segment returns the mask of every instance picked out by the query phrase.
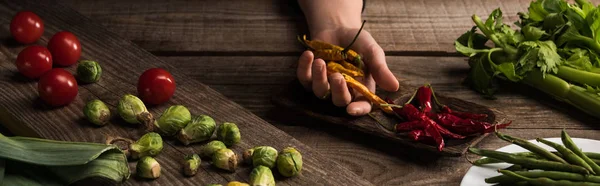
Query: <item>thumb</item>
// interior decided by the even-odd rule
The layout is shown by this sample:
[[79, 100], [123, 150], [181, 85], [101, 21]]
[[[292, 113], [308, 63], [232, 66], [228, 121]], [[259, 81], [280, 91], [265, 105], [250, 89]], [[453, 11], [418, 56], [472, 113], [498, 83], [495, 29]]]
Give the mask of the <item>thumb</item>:
[[363, 41], [361, 44], [357, 45], [356, 49], [363, 57], [363, 61], [367, 67], [368, 73], [370, 73], [377, 84], [383, 89], [387, 91], [397, 91], [399, 87], [399, 83], [395, 76], [389, 69], [386, 62], [384, 50], [379, 46], [371, 35], [367, 32], [365, 32], [361, 41]]

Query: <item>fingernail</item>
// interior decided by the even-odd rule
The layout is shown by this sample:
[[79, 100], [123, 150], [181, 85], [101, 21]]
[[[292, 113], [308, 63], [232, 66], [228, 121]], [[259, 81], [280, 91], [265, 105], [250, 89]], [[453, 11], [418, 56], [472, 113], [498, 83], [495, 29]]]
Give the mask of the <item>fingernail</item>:
[[351, 115], [358, 115], [362, 113], [362, 108], [351, 108], [353, 109], [349, 109], [348, 113]]

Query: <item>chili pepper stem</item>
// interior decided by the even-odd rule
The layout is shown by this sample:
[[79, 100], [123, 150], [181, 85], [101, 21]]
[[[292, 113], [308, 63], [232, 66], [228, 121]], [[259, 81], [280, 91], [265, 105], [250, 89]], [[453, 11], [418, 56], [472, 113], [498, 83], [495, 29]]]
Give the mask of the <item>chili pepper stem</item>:
[[297, 37], [297, 38], [300, 43], [307, 48], [311, 50], [316, 50], [310, 46], [311, 45], [306, 44], [305, 39], [306, 39], [306, 35], [303, 35], [304, 41], [300, 36], [299, 34]]
[[426, 87], [427, 85], [430, 89], [432, 93], [432, 95], [435, 101], [438, 106], [442, 107], [445, 106], [438, 101], [440, 100], [438, 100], [434, 90], [430, 84], [426, 84]]
[[344, 58], [346, 58], [346, 56], [345, 56], [351, 46], [354, 44], [362, 30], [366, 22], [366, 20], [364, 20], [360, 28], [354, 38], [352, 42], [346, 47], [341, 52]]
[[410, 104], [410, 101], [411, 103], [414, 98], [415, 98], [418, 91], [418, 90], [419, 89], [415, 90], [413, 94], [410, 98], [405, 104]]
[[389, 106], [390, 107], [399, 108], [403, 108], [403, 106], [394, 104], [380, 104], [381, 107]]

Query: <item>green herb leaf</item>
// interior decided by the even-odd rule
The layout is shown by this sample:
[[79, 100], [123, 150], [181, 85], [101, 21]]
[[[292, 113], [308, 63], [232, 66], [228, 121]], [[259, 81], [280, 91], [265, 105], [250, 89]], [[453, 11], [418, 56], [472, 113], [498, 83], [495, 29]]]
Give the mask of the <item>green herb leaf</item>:
[[589, 26], [591, 31], [593, 35], [592, 38], [594, 38], [598, 43], [600, 40], [600, 9], [597, 8], [588, 13], [588, 14], [586, 17], [586, 21]]
[[524, 36], [524, 40], [527, 41], [535, 41], [540, 39], [546, 32], [539, 28], [532, 26], [528, 26], [530, 25], [523, 27], [522, 30]]
[[563, 18], [563, 14], [561, 13], [549, 13], [545, 18], [543, 22], [543, 26], [544, 30], [554, 30], [566, 24], [566, 22]]
[[528, 9], [529, 13], [528, 14], [530, 19], [536, 21], [543, 21], [546, 16], [548, 15], [548, 11], [545, 10], [543, 4], [544, 0], [537, 0], [531, 2], [529, 7]]
[[548, 72], [556, 73], [558, 69], [557, 67], [563, 62], [560, 56], [557, 52], [557, 48], [553, 41], [547, 40], [549, 41], [526, 41], [521, 43], [520, 47], [523, 51], [527, 51], [532, 50], [536, 48], [538, 49], [537, 54], [537, 60], [533, 55], [534, 53], [527, 54], [523, 57], [528, 57], [524, 61], [520, 61], [519, 64], [528, 63], [535, 61], [536, 66], [539, 67], [544, 76]]
[[503, 63], [495, 66], [495, 69], [500, 72], [508, 79], [511, 81], [516, 82], [520, 81], [523, 77], [516, 74], [515, 67], [513, 63]]
[[[566, 11], [565, 12], [565, 16], [571, 24], [577, 28], [581, 34], [585, 36], [592, 37], [594, 35], [589, 27], [585, 18], [585, 14], [577, 7], [572, 7]], [[578, 8], [580, 12], [578, 12]]]
[[543, 4], [543, 8], [550, 13], [558, 13], [568, 9], [568, 5], [566, 1], [562, 0], [542, 0]]
[[[478, 54], [478, 55], [470, 58], [468, 63], [472, 66], [467, 79], [472, 88], [479, 92], [484, 94], [490, 97], [494, 94], [497, 88], [493, 86], [493, 74], [488, 72], [492, 71], [489, 67], [489, 63], [487, 59], [487, 54]], [[485, 63], [488, 63], [487, 68]]]

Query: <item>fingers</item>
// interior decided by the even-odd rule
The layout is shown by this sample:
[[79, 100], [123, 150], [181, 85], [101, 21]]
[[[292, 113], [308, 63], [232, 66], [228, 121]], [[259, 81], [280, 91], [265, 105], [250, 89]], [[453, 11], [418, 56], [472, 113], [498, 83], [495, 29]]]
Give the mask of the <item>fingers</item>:
[[383, 50], [377, 43], [372, 36], [368, 32], [364, 31], [361, 35], [360, 42], [362, 42], [358, 45], [354, 45], [357, 51], [363, 55], [363, 61], [366, 65], [370, 73], [372, 74], [375, 81], [379, 86], [385, 90], [390, 91], [397, 91], [399, 87], [399, 83], [393, 74], [389, 69], [386, 62], [385, 55]]
[[311, 51], [307, 50], [303, 52], [299, 59], [298, 63], [297, 72], [297, 77], [300, 83], [307, 89], [311, 88], [312, 80], [312, 67], [314, 55]]
[[312, 88], [313, 92], [317, 97], [321, 98], [325, 98], [329, 93], [329, 84], [327, 80], [326, 64], [325, 63], [322, 59], [317, 59], [313, 62], [311, 74], [312, 72]]
[[345, 81], [343, 77], [340, 73], [333, 73], [333, 74], [329, 76], [329, 81], [331, 88], [331, 92], [332, 100], [333, 104], [339, 107], [347, 106], [351, 101], [351, 96]]
[[[356, 97], [352, 103], [348, 104], [347, 109], [347, 113], [353, 116], [361, 116], [371, 112], [372, 106], [371, 102], [365, 98], [361, 93], [355, 92]], [[371, 75], [366, 75], [363, 83], [371, 92], [375, 92], [375, 82], [373, 79]]]

